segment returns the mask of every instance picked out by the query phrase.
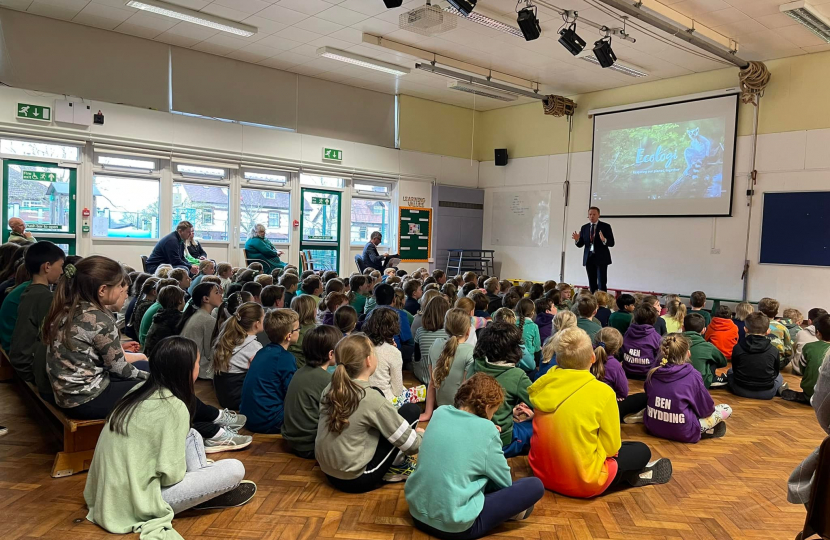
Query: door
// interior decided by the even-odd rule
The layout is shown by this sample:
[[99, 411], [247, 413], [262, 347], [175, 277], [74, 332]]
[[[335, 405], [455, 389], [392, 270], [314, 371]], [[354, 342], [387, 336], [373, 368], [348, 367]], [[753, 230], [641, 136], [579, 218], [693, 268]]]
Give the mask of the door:
[[302, 188], [302, 215], [300, 231], [301, 242], [299, 250], [304, 251], [314, 269], [339, 270], [341, 192]]
[[61, 247], [68, 255], [75, 253], [76, 193], [76, 169], [58, 166], [54, 164], [34, 161], [4, 160], [3, 168], [2, 241], [7, 242], [11, 231], [8, 225], [8, 219], [15, 217], [21, 218], [26, 224], [26, 229], [38, 240], [49, 240]]

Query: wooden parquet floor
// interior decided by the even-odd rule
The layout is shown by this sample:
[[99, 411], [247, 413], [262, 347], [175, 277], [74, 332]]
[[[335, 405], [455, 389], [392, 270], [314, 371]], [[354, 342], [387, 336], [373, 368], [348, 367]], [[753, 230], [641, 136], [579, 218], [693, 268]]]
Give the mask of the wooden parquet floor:
[[[623, 439], [646, 441], [655, 456], [672, 458], [675, 477], [666, 485], [624, 490], [591, 500], [577, 500], [547, 492], [528, 521], [507, 523], [495, 531], [493, 537], [550, 540], [633, 539], [642, 540], [792, 540], [802, 527], [805, 508], [786, 503], [786, 479], [795, 466], [820, 443], [823, 434], [810, 407], [779, 400], [757, 401], [735, 397], [725, 390], [712, 390], [716, 403], [727, 402], [735, 409], [725, 438], [686, 445], [650, 437], [641, 425], [623, 426]], [[256, 435], [253, 445], [244, 451], [211, 456], [242, 459], [249, 478], [258, 484], [258, 494], [248, 506], [221, 511], [185, 512], [174, 521], [175, 528], [188, 540], [212, 540], [235, 538], [257, 540], [349, 540], [422, 540], [430, 537], [412, 528], [401, 484], [394, 484], [364, 495], [349, 495], [333, 491], [314, 462], [290, 455], [279, 438]], [[84, 519], [86, 511], [82, 494], [87, 474], [52, 480], [48, 474], [58, 445], [38, 418], [27, 411], [16, 387], [0, 383], [0, 423], [11, 430], [0, 442], [0, 540], [30, 539], [61, 540], [115, 538]], [[510, 459], [514, 477], [530, 476], [527, 458]], [[210, 403], [212, 390], [207, 383], [199, 383], [199, 395]], [[797, 386], [798, 378], [784, 375], [792, 386]], [[641, 384], [632, 381], [632, 391], [640, 391]]]

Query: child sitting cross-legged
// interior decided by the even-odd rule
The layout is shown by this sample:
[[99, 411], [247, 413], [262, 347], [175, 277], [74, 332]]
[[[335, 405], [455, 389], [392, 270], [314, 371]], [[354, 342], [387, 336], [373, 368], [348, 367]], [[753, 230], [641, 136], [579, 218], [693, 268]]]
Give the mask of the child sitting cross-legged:
[[787, 389], [780, 371], [779, 351], [773, 343], [767, 336], [770, 332], [770, 319], [762, 312], [755, 312], [747, 316], [745, 328], [746, 332], [745, 338], [738, 341], [733, 350], [732, 359], [732, 368], [727, 373], [728, 386], [733, 393], [742, 397], [769, 400], [781, 391]]
[[674, 333], [682, 331], [684, 321], [686, 314], [686, 307], [678, 298], [667, 302], [667, 313], [661, 316], [666, 325], [666, 329], [668, 333]]
[[577, 326], [585, 331], [591, 339], [601, 330], [602, 326], [594, 320], [598, 307], [596, 299], [593, 295], [588, 294], [579, 296], [576, 306], [578, 314]]
[[633, 322], [624, 335], [623, 350], [623, 367], [628, 377], [639, 380], [644, 380], [649, 370], [655, 366], [658, 360], [661, 337], [654, 327], [657, 317], [657, 311], [650, 304], [642, 303], [634, 310]]
[[726, 432], [725, 420], [731, 416], [732, 410], [728, 405], [722, 404], [715, 406], [712, 398], [703, 383], [701, 375], [690, 363], [690, 342], [682, 334], [671, 334], [664, 337], [661, 344], [661, 362], [649, 371], [645, 385], [648, 406], [644, 419], [645, 426], [650, 433], [658, 437], [688, 443], [696, 443], [702, 438], [722, 437]]
[[623, 338], [619, 331], [611, 327], [606, 327], [596, 334], [594, 341], [596, 361], [591, 367], [590, 371], [599, 380], [607, 384], [614, 390], [619, 410], [620, 421], [627, 423], [637, 423], [642, 422], [643, 413], [646, 406], [646, 393], [629, 394], [628, 381], [622, 365], [615, 357], [619, 352], [623, 343]]
[[526, 389], [532, 384], [525, 372], [516, 365], [522, 358], [522, 333], [515, 324], [495, 321], [483, 329], [473, 352], [475, 360], [468, 374], [483, 372], [496, 378], [505, 390], [504, 401], [493, 417], [493, 421], [500, 429], [503, 448], [506, 457], [512, 457], [528, 453], [532, 432], [532, 425], [529, 419], [519, 422], [514, 422], [514, 408], [521, 404], [530, 407], [530, 400]]
[[632, 314], [635, 308], [636, 300], [634, 296], [626, 293], [617, 298], [616, 303], [618, 310], [611, 314], [608, 325], [617, 329], [621, 334], [625, 335], [631, 323], [633, 318]]
[[419, 421], [429, 421], [435, 408], [452, 404], [457, 391], [466, 378], [466, 374], [473, 362], [473, 346], [466, 342], [471, 325], [470, 316], [462, 309], [454, 308], [447, 311], [444, 320], [444, 327], [447, 337], [436, 340], [431, 347], [430, 354], [430, 379], [426, 399], [425, 411], [420, 417]]
[[473, 540], [483, 536], [502, 523], [509, 520], [523, 520], [529, 516], [534, 506], [545, 494], [541, 480], [532, 476], [512, 481], [510, 468], [502, 452], [500, 436], [491, 420], [504, 401], [504, 390], [493, 377], [482, 373], [477, 373], [461, 385], [451, 404], [440, 407], [435, 413], [425, 433], [419, 452], [417, 468], [406, 483], [405, 495], [416, 528], [436, 538], [450, 540]]
[[703, 336], [707, 328], [704, 317], [698, 312], [687, 314], [684, 320], [684, 335], [690, 343], [691, 363], [696, 370], [700, 372], [704, 385], [707, 389], [711, 387], [715, 388], [726, 386], [727, 382], [726, 375], [716, 375], [716, 369], [727, 367], [727, 360], [723, 353], [714, 345], [705, 340]]
[[732, 320], [732, 313], [729, 307], [725, 305], [719, 306], [706, 329], [705, 336], [706, 341], [711, 343], [724, 355], [727, 360], [731, 360], [732, 351], [739, 338], [738, 328]]
[[541, 353], [541, 346], [542, 344], [539, 329], [534, 321], [536, 314], [534, 301], [529, 298], [523, 298], [516, 304], [515, 311], [517, 318], [517, 324], [522, 334], [525, 347], [527, 351], [534, 355], [534, 368], [536, 364], [535, 358], [537, 354]]
[[669, 482], [672, 471], [671, 462], [664, 458], [650, 464], [651, 452], [643, 442], [621, 442], [619, 416], [614, 391], [607, 385], [597, 380], [589, 369], [596, 359], [587, 334], [579, 328], [569, 328], [558, 333], [554, 338], [557, 362], [550, 372], [531, 386], [529, 392], [535, 411], [529, 462], [535, 476], [541, 479], [546, 488], [570, 497], [588, 498], [604, 494], [610, 487], [626, 483], [635, 487]]
[[782, 391], [781, 396], [786, 400], [809, 404], [814, 393], [820, 369], [830, 347], [830, 315], [824, 314], [814, 320], [815, 336], [819, 340], [804, 345], [802, 351], [804, 365], [801, 383], [801, 393], [788, 389]]
[[258, 351], [252, 360], [242, 388], [240, 410], [247, 418], [246, 428], [255, 433], [280, 433], [284, 421], [286, 396], [289, 385], [297, 369], [295, 359], [288, 349], [291, 344], [296, 342], [300, 327], [297, 313], [292, 310], [280, 308], [268, 312], [264, 319], [264, 328], [271, 343]]
[[555, 306], [558, 300], [558, 292], [554, 291], [551, 296], [545, 296], [535, 301], [536, 317], [534, 321], [539, 329], [540, 343], [543, 345], [551, 335], [553, 331], [553, 320], [557, 313], [557, 309]]
[[[530, 375], [531, 381], [535, 382], [539, 378], [546, 374], [552, 366], [556, 366], [554, 341], [555, 333], [545, 341], [542, 349], [541, 358], [538, 370]], [[572, 311], [563, 310], [558, 312], [553, 321], [553, 329], [556, 334], [567, 328], [577, 327], [577, 317]]]
[[[522, 354], [522, 358], [516, 365], [521, 368], [530, 375], [534, 373], [536, 366], [534, 355], [527, 348], [523, 340], [521, 346]], [[516, 312], [507, 308], [499, 308], [493, 315], [492, 322], [503, 322], [511, 324], [517, 324], [517, 319]], [[467, 341], [473, 347], [477, 341], [477, 337], [472, 327]]]
[[377, 366], [372, 344], [364, 334], [356, 333], [342, 339], [335, 348], [336, 367], [331, 383], [323, 390], [315, 446], [315, 456], [323, 472], [334, 488], [349, 493], [364, 493], [375, 489], [385, 482], [406, 481], [414, 468], [408, 456], [417, 453], [421, 443], [422, 430], [416, 429], [420, 410], [417, 404], [407, 402], [398, 409], [380, 392], [371, 387], [369, 379]]
[[235, 313], [230, 316], [224, 325], [216, 340], [213, 357], [214, 377], [213, 381], [218, 401], [222, 407], [234, 410], [239, 409], [244, 381], [253, 357], [262, 349], [262, 345], [257, 341], [256, 336], [263, 328], [264, 310], [259, 304], [252, 302], [246, 302], [239, 306]]
[[331, 381], [335, 365], [334, 349], [342, 337], [340, 331], [333, 326], [323, 325], [309, 330], [303, 343], [306, 364], [298, 369], [291, 380], [285, 398], [285, 414], [282, 435], [292, 451], [298, 456], [308, 459], [314, 459], [314, 447], [319, 417], [321, 393]]

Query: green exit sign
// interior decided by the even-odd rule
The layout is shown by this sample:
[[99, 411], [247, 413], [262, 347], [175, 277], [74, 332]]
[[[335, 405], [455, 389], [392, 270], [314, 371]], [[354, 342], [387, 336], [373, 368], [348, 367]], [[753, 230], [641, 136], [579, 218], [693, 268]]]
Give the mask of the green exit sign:
[[25, 180], [55, 182], [57, 178], [55, 173], [40, 172], [32, 171], [22, 171], [23, 180]]
[[325, 205], [330, 205], [331, 203], [330, 198], [318, 197], [312, 197], [311, 201], [313, 205], [314, 204]]
[[16, 116], [19, 118], [47, 121], [51, 122], [51, 108], [42, 106], [22, 103], [17, 103]]
[[343, 157], [343, 151], [335, 149], [327, 148], [323, 148], [323, 159], [327, 160], [336, 161], [342, 161]]

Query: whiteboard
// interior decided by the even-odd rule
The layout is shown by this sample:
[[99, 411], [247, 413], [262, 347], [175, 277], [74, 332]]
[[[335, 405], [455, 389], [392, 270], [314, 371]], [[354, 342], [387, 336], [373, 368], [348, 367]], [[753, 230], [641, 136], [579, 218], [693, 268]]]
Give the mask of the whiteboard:
[[550, 190], [533, 190], [531, 191], [517, 191], [497, 193], [493, 201], [493, 208], [491, 214], [491, 245], [511, 246], [542, 247], [548, 245], [550, 226]]

